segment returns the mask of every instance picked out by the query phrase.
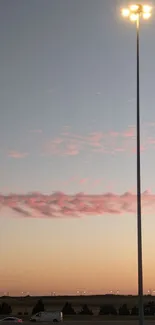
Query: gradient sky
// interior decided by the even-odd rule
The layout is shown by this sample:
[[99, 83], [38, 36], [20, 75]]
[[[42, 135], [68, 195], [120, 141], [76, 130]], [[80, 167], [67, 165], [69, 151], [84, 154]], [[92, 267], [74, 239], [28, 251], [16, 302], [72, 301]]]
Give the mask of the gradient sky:
[[[107, 192], [118, 194], [135, 191], [136, 185], [135, 127], [136, 119], [136, 39], [134, 24], [124, 20], [120, 15], [120, 7], [130, 3], [126, 1], [112, 0], [0, 0], [0, 42], [1, 46], [0, 65], [0, 176], [0, 190], [1, 194], [38, 192], [49, 194], [58, 191], [74, 195], [80, 192], [91, 194], [101, 194]], [[78, 290], [97, 293], [119, 290], [123, 293], [137, 293], [137, 267], [136, 214], [121, 214], [87, 215], [82, 218], [67, 217], [61, 218], [26, 218], [11, 209], [2, 207], [0, 211], [0, 272], [1, 292], [8, 291], [12, 294], [19, 294], [23, 291], [35, 294], [47, 294], [53, 291], [60, 293], [72, 293]], [[141, 27], [140, 63], [141, 93], [141, 114], [142, 190], [155, 191], [154, 173], [155, 151], [155, 93], [154, 89], [155, 79], [155, 44], [154, 39], [155, 17], [143, 23]], [[146, 292], [149, 288], [155, 289], [154, 273], [155, 263], [154, 257], [150, 253], [155, 244], [154, 230], [155, 224], [153, 212], [143, 214], [144, 272], [144, 287]], [[151, 1], [154, 8], [155, 1]]]

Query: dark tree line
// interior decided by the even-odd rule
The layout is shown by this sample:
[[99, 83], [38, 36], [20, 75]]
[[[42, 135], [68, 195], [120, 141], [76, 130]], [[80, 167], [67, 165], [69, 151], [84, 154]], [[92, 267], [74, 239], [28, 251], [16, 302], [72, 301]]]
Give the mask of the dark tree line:
[[[64, 315], [75, 315], [76, 313], [71, 303], [67, 302], [64, 306], [62, 310], [62, 311]], [[88, 304], [84, 304], [81, 309], [81, 311], [77, 314], [82, 315], [93, 315], [93, 313], [91, 309], [88, 309], [90, 308], [86, 305]]]
[[37, 303], [34, 307], [32, 311], [32, 315], [37, 314], [35, 313], [41, 312], [45, 310], [43, 301], [41, 300], [43, 299], [39, 299]]
[[[127, 304], [122, 304], [124, 305], [120, 306], [118, 310], [111, 304], [105, 304], [101, 306], [99, 311], [99, 315], [113, 315], [126, 316], [130, 315], [134, 316], [138, 315], [138, 308], [139, 307], [135, 306], [131, 308], [133, 309], [129, 310]], [[151, 301], [144, 305], [144, 315], [148, 316], [155, 315], [155, 303]], [[62, 309], [63, 314], [66, 315], [75, 315], [76, 313], [71, 303], [67, 301]], [[32, 314], [36, 314], [37, 313], [45, 310], [44, 304], [42, 300], [40, 298], [32, 311]], [[91, 309], [86, 305], [88, 304], [84, 304], [81, 309], [81, 311], [77, 314], [82, 315], [93, 315], [93, 313]]]
[[10, 305], [5, 302], [1, 303], [3, 304], [0, 304], [0, 315], [10, 315], [12, 313], [12, 309]]
[[[99, 311], [99, 315], [110, 315], [129, 316], [127, 315], [137, 316], [139, 312], [138, 307], [134, 305], [130, 311], [127, 305], [128, 304], [122, 304], [124, 305], [120, 306], [118, 310], [111, 304], [105, 304], [101, 306]], [[151, 301], [146, 304], [144, 304], [144, 315], [147, 316], [151, 316], [155, 315], [155, 302]], [[8, 303], [4, 302], [0, 305], [0, 315], [9, 315], [12, 313], [12, 309], [10, 305]], [[62, 309], [63, 314], [66, 315], [75, 315], [76, 313], [71, 303], [67, 301]], [[44, 303], [43, 302], [40, 298], [32, 310], [32, 314], [35, 314], [42, 311], [45, 311]], [[81, 311], [77, 314], [82, 315], [93, 315], [93, 311], [89, 308], [87, 304], [84, 304], [81, 309]]]
[[[139, 310], [137, 306], [133, 306], [131, 310], [130, 311], [127, 305], [128, 304], [122, 304], [124, 305], [120, 306], [118, 310], [112, 305], [104, 305], [100, 307], [99, 315], [112, 315], [127, 316], [131, 315], [132, 316], [137, 316], [139, 314]], [[155, 303], [150, 301], [148, 304], [144, 304], [144, 315], [147, 316], [151, 316], [155, 315]]]

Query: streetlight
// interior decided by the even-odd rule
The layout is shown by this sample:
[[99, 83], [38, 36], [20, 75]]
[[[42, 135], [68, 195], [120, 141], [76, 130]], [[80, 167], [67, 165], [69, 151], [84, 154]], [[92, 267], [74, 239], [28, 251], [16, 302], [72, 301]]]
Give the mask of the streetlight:
[[138, 285], [139, 307], [139, 325], [143, 325], [144, 323], [143, 299], [143, 275], [142, 254], [142, 233], [141, 210], [141, 173], [140, 166], [141, 168], [140, 153], [140, 103], [139, 80], [139, 40], [140, 22], [140, 18], [147, 19], [151, 18], [151, 13], [152, 9], [151, 7], [147, 5], [138, 4], [134, 4], [126, 8], [122, 9], [122, 15], [125, 17], [130, 19], [131, 21], [136, 23], [137, 46], [137, 230], [138, 252]]

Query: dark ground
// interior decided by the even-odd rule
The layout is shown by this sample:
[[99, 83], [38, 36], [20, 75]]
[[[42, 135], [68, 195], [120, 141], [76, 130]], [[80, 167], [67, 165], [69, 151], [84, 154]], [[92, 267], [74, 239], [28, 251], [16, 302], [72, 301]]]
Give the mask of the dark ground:
[[[108, 320], [110, 321], [95, 319], [97, 320], [93, 320], [93, 319], [89, 321], [84, 320], [78, 321], [72, 320], [68, 321], [64, 320], [63, 324], [66, 325], [94, 325], [98, 324], [111, 325], [139, 325], [138, 321], [134, 320]], [[154, 321], [150, 320], [146, 320], [145, 323], [145, 325], [151, 325], [155, 324], [155, 319]], [[53, 323], [35, 323], [37, 325], [41, 325], [39, 324], [45, 325], [49, 325]], [[25, 325], [31, 325], [32, 323], [26, 321], [22, 324]], [[12, 325], [12, 323], [7, 323], [7, 325]]]
[[[116, 307], [118, 307], [123, 304], [127, 304], [129, 308], [134, 306], [138, 304], [138, 298], [137, 296], [133, 296], [111, 295], [99, 295], [97, 296], [57, 296], [35, 297], [31, 296], [23, 297], [0, 297], [0, 304], [2, 302], [1, 301], [5, 301], [10, 305], [19, 305], [21, 304], [27, 306], [31, 306], [33, 307], [40, 298], [43, 300], [45, 306], [47, 305], [58, 306], [62, 306], [67, 302], [68, 302], [72, 303], [73, 307], [76, 306], [80, 306], [84, 304], [86, 304], [89, 306], [97, 306], [99, 307], [104, 304], [111, 304], [115, 306]], [[147, 295], [148, 296], [144, 296], [144, 303], [146, 303], [150, 301], [154, 301], [155, 303], [155, 296], [151, 296]]]

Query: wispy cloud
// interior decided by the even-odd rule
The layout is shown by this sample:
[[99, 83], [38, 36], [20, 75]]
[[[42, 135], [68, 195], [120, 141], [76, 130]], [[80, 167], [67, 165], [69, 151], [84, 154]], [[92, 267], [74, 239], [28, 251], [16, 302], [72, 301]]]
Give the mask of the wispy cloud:
[[[62, 156], [72, 156], [80, 154], [82, 152], [89, 153], [108, 154], [120, 154], [124, 152], [126, 154], [134, 154], [136, 145], [136, 125], [130, 125], [123, 131], [111, 130], [105, 133], [101, 131], [95, 131], [90, 133], [84, 134], [79, 134], [69, 131], [69, 129], [63, 131], [57, 137], [53, 139], [47, 140], [43, 148], [44, 155], [48, 154]], [[142, 151], [155, 148], [155, 139], [153, 135], [149, 133], [150, 128], [150, 124], [147, 123], [147, 128], [146, 126], [142, 128], [142, 132], [141, 143], [142, 143], [141, 150]], [[152, 121], [151, 126], [151, 130], [154, 123]]]
[[[8, 207], [19, 214], [22, 217], [62, 218], [67, 217], [76, 218], [83, 217], [89, 215], [103, 215], [112, 214], [117, 215], [136, 212], [136, 195], [132, 193], [128, 192], [121, 195], [114, 193], [106, 193], [102, 195], [88, 195], [81, 193], [74, 195], [69, 195], [59, 192], [57, 192], [50, 195], [44, 195], [40, 193], [35, 193], [23, 195], [0, 195], [0, 204], [2, 208]], [[145, 191], [142, 195], [142, 204], [144, 211], [148, 213], [149, 210], [155, 209], [155, 194]]]
[[75, 139], [67, 139], [67, 140], [61, 137], [59, 139], [59, 137], [49, 141], [47, 141], [43, 148], [43, 152], [46, 156], [46, 154], [50, 155], [50, 154], [62, 156], [74, 156], [79, 154], [81, 150], [81, 144]]
[[85, 184], [90, 180], [88, 178], [84, 178], [80, 180], [80, 184]]
[[8, 157], [16, 159], [20, 159], [24, 158], [28, 156], [28, 153], [26, 152], [22, 152], [11, 150], [13, 151], [9, 151], [8, 153]]
[[75, 156], [79, 154], [79, 152], [78, 148], [74, 145], [69, 145], [67, 146], [67, 150], [65, 150], [63, 154], [65, 157], [65, 155], [68, 156]]
[[85, 135], [70, 133], [69, 131], [60, 133], [60, 136], [45, 142], [43, 150], [44, 154], [53, 154], [62, 156], [67, 155], [69, 156], [74, 155], [78, 155], [81, 151], [88, 152], [109, 153], [109, 154], [115, 151], [119, 147], [123, 147], [123, 138], [131, 142], [133, 139], [134, 133], [133, 129], [130, 128], [125, 131], [121, 133], [115, 131], [111, 131], [107, 133], [100, 132], [93, 132]]

